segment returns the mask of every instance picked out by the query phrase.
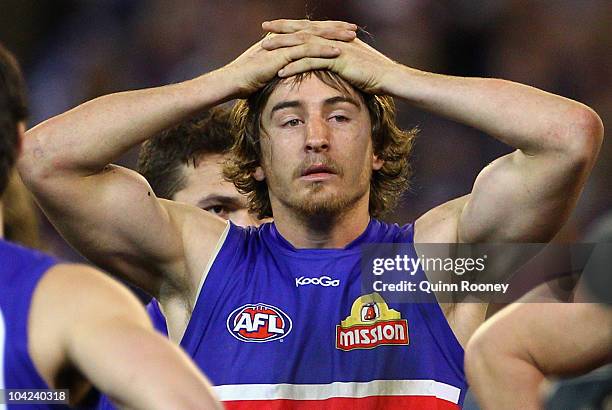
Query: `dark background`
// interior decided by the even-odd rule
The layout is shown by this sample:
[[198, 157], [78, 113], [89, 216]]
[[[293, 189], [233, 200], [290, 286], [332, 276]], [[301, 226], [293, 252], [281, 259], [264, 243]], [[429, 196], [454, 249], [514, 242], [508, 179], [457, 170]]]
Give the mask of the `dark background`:
[[[97, 96], [117, 91], [161, 85], [188, 79], [222, 66], [235, 58], [261, 37], [260, 22], [277, 18], [303, 18], [345, 20], [358, 24], [371, 34], [364, 39], [394, 60], [419, 69], [455, 75], [499, 77], [524, 83], [583, 102], [596, 110], [606, 125], [612, 117], [612, 2], [605, 0], [537, 1], [501, 0], [437, 1], [433, 0], [309, 1], [272, 1], [124, 0], [2, 0], [0, 11], [0, 40], [20, 58], [28, 82], [32, 109], [30, 126]], [[454, 197], [468, 193], [478, 172], [497, 156], [510, 152], [510, 148], [479, 132], [399, 103], [399, 122], [405, 129], [417, 125], [421, 128], [413, 159], [415, 175], [399, 210], [389, 219], [400, 222], [412, 221], [427, 210]], [[607, 141], [572, 218], [558, 236], [556, 241], [572, 241], [581, 237], [590, 223], [612, 205], [611, 175], [612, 143]], [[70, 259], [76, 258], [47, 222], [43, 222], [43, 241], [49, 251]], [[135, 154], [134, 150], [119, 161], [125, 165], [134, 166]]]

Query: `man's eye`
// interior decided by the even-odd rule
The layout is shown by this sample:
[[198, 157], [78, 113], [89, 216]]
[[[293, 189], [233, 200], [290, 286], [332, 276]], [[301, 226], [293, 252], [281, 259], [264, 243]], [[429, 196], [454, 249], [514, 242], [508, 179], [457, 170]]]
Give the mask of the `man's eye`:
[[300, 125], [301, 121], [298, 119], [292, 119], [287, 121], [282, 125], [284, 126], [295, 127], [299, 125]]
[[212, 206], [204, 208], [204, 210], [213, 214], [219, 216], [223, 217], [228, 213], [225, 207], [221, 205], [214, 205], [216, 206]]
[[349, 120], [349, 118], [345, 116], [341, 115], [336, 115], [331, 118], [336, 122], [348, 122]]

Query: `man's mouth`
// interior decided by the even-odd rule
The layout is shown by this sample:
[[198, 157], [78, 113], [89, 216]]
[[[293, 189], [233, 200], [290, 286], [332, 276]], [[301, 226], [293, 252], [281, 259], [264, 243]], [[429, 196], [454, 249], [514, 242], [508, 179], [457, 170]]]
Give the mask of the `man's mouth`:
[[301, 179], [309, 180], [310, 181], [323, 180], [328, 179], [336, 175], [336, 173], [334, 169], [328, 166], [321, 164], [313, 164], [304, 170], [301, 175]]

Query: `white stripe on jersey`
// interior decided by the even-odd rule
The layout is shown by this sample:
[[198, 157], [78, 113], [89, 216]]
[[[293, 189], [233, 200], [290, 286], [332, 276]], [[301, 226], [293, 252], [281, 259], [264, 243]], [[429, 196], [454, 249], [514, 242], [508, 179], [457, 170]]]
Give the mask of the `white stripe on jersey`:
[[361, 398], [375, 396], [431, 396], [457, 404], [460, 396], [460, 389], [451, 385], [433, 380], [375, 380], [368, 382], [335, 382], [327, 384], [251, 384], [221, 385], [213, 387], [217, 396], [221, 401], [244, 400], [273, 400], [277, 399], [300, 400], [322, 400], [339, 397], [350, 398]]

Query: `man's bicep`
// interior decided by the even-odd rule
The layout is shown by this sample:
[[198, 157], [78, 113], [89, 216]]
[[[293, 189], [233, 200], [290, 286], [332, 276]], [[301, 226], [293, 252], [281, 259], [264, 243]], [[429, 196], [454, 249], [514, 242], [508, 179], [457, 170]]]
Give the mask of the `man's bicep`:
[[91, 261], [150, 292], [151, 288], [162, 273], [180, 269], [182, 254], [181, 236], [176, 227], [178, 223], [173, 215], [161, 204], [144, 178], [132, 170], [116, 166], [108, 165], [103, 172], [87, 177], [66, 179], [65, 183], [53, 181], [55, 187], [37, 197], [48, 217], [66, 240]]
[[537, 156], [529, 156], [517, 150], [494, 161], [482, 170], [476, 180], [470, 197], [461, 213], [459, 221], [459, 241], [469, 243], [491, 241], [545, 242], [551, 239], [566, 220], [576, 201], [585, 176], [583, 172], [573, 172], [564, 161], [560, 161], [557, 153], [548, 153]]

